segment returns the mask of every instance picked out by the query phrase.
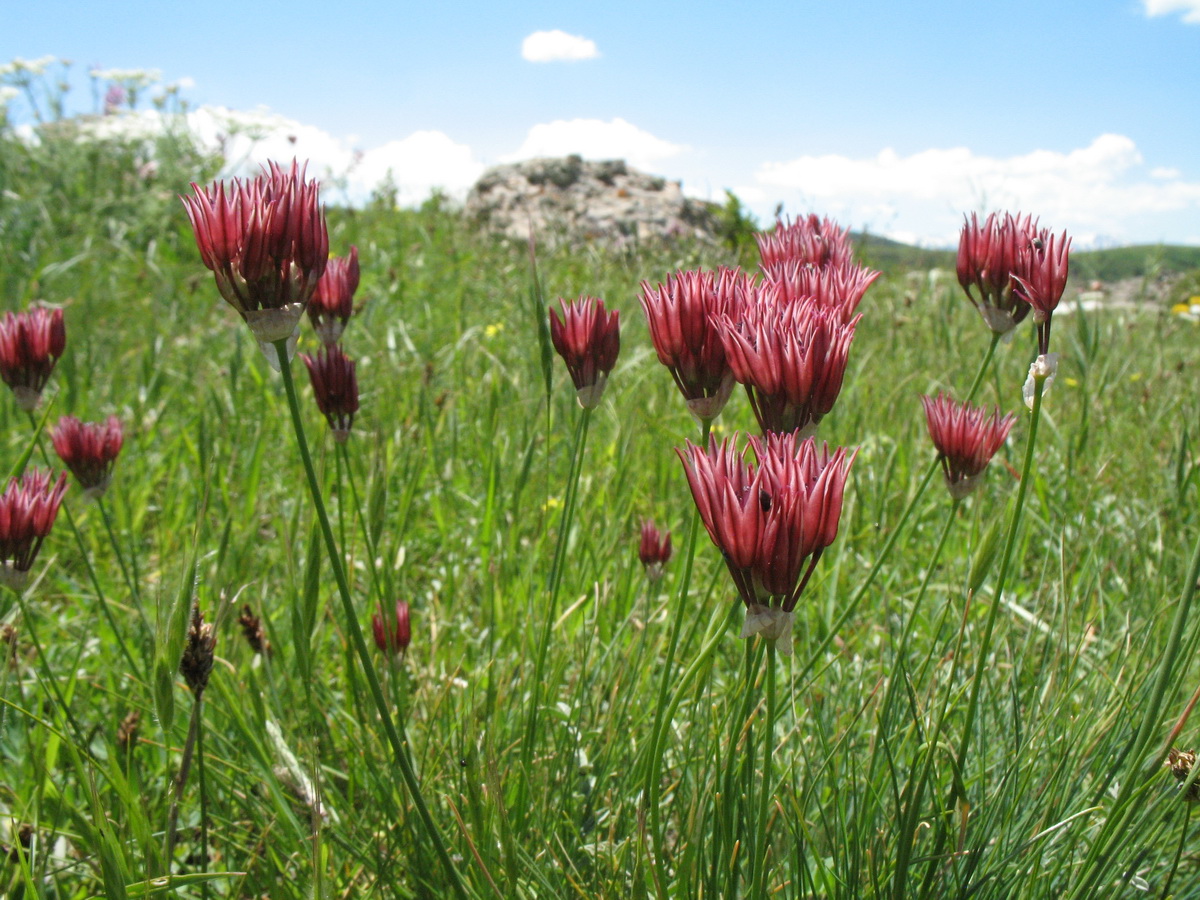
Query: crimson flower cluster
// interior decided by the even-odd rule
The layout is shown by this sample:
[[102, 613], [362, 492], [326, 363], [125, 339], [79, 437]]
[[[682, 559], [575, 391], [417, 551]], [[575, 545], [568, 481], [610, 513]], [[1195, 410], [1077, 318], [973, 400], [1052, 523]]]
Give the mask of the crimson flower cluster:
[[940, 394], [936, 399], [922, 396], [929, 434], [938, 452], [948, 490], [955, 499], [964, 498], [975, 490], [981, 482], [983, 473], [991, 459], [1007, 438], [1015, 421], [1011, 414], [1001, 418], [998, 407], [989, 416], [987, 408], [955, 403], [950, 397]]
[[329, 257], [324, 273], [318, 282], [307, 307], [308, 315], [319, 338], [325, 346], [332, 346], [338, 343], [346, 325], [353, 312], [353, 299], [360, 280], [357, 246], [352, 246], [347, 257]]
[[619, 313], [615, 310], [608, 312], [602, 299], [583, 297], [570, 303], [560, 298], [561, 316], [551, 307], [549, 311], [551, 340], [556, 351], [563, 359], [576, 389], [578, 402], [585, 409], [593, 409], [599, 404], [610, 372], [614, 367], [620, 350]]
[[660, 531], [656, 525], [650, 520], [645, 520], [642, 524], [640, 533], [639, 558], [646, 572], [648, 578], [652, 581], [658, 581], [662, 576], [664, 567], [672, 555], [672, 545], [670, 531]]
[[1051, 318], [1065, 290], [1069, 269], [1070, 240], [1064, 231], [1059, 238], [1044, 229], [1034, 233], [1019, 255], [1013, 277], [1015, 284], [1014, 292], [1032, 308], [1034, 321], [1037, 326], [1039, 355], [1048, 355]]
[[66, 337], [63, 311], [59, 309], [34, 308], [22, 313], [7, 312], [0, 322], [0, 376], [11, 389], [18, 404], [25, 411], [35, 410], [40, 400], [41, 394], [59, 358], [64, 354]]
[[655, 289], [643, 282], [642, 302], [658, 358], [667, 366], [693, 412], [704, 424], [712, 421], [726, 401], [731, 380], [744, 385], [762, 432], [786, 434], [801, 429], [801, 437], [813, 434], [821, 418], [831, 410], [842, 386], [851, 341], [859, 318], [855, 311], [866, 291], [880, 274], [855, 264], [848, 232], [829, 220], [811, 215], [792, 223], [782, 223], [771, 233], [759, 237], [763, 280], [732, 270], [680, 272]]
[[408, 603], [403, 600], [396, 600], [394, 614], [386, 622], [383, 614], [377, 613], [372, 616], [372, 630], [375, 644], [380, 651], [391, 654], [405, 654], [411, 640], [411, 629]]
[[123, 433], [120, 421], [112, 415], [103, 423], [84, 423], [72, 416], [63, 416], [51, 433], [52, 442], [57, 454], [74, 476], [88, 498], [98, 498], [103, 496], [109, 486], [113, 467], [123, 445]]
[[830, 454], [826, 445], [818, 449], [813, 439], [799, 440], [795, 434], [769, 435], [763, 438], [750, 436], [747, 449], [739, 453], [734, 442], [710, 440], [707, 449], [687, 442], [684, 450], [677, 450], [685, 469], [690, 489], [707, 532], [722, 554], [748, 614], [742, 637], [758, 633], [775, 642], [781, 653], [790, 654], [791, 615], [825, 548], [836, 538], [841, 513], [845, 481], [854, 457], [841, 448]]
[[233, 179], [228, 189], [221, 182], [204, 189], [192, 183], [194, 196], [182, 198], [192, 225], [203, 262], [214, 273], [220, 294], [238, 311], [262, 345], [293, 337], [299, 320], [327, 265], [328, 237], [324, 213], [319, 202], [317, 181], [305, 181], [305, 169], [293, 161], [289, 169], [271, 161], [263, 175], [250, 180]]
[[44, 540], [50, 534], [66, 489], [66, 475], [62, 472], [56, 481], [51, 472], [40, 470], [29, 470], [20, 478], [11, 478], [0, 499], [0, 582], [15, 590], [22, 588]]
[[760, 285], [759, 301], [745, 305], [739, 322], [726, 315], [719, 320], [721, 337], [734, 378], [744, 386], [762, 432], [784, 434], [799, 430], [801, 438], [813, 435], [821, 418], [831, 411], [842, 386], [850, 345], [860, 315], [843, 322], [839, 310], [823, 306], [816, 297], [789, 303], [779, 303], [769, 285]]
[[1031, 307], [1014, 294], [1013, 272], [1017, 270], [1020, 255], [1036, 233], [1037, 222], [1028, 215], [989, 214], [982, 225], [974, 212], [961, 229], [956, 265], [958, 280], [967, 296], [976, 307], [984, 321], [995, 334], [1006, 334], [1028, 315]]
[[975, 214], [965, 221], [961, 234], [956, 266], [959, 283], [992, 331], [998, 334], [1007, 333], [1031, 312], [1038, 327], [1039, 354], [1047, 355], [1051, 317], [1065, 289], [1068, 273], [1070, 240], [1065, 233], [1057, 237], [1028, 215], [991, 213], [981, 225]]
[[649, 282], [642, 282], [641, 302], [646, 315], [652, 340], [660, 362], [667, 367], [693, 415], [702, 422], [710, 422], [718, 416], [730, 396], [734, 382], [717, 321], [723, 318], [739, 319], [749, 281], [739, 269], [720, 268], [716, 272], [705, 270], [682, 271], [667, 277], [666, 283], [652, 287]]
[[757, 236], [762, 269], [769, 278], [780, 278], [790, 263], [798, 261], [804, 265], [818, 269], [847, 267], [853, 264], [853, 248], [848, 228], [844, 229], [831, 219], [811, 214], [796, 220], [779, 222], [774, 230]]
[[302, 358], [308, 369], [318, 409], [325, 415], [336, 441], [344, 444], [348, 439], [355, 414], [359, 408], [359, 401], [355, 362], [344, 354], [337, 344], [322, 347], [314, 357], [303, 353]]

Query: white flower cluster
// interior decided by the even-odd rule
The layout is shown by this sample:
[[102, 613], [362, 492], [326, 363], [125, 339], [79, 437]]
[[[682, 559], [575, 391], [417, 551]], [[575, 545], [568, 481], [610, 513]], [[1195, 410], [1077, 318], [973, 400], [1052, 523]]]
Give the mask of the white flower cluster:
[[60, 60], [56, 56], [49, 55], [33, 60], [27, 60], [18, 56], [8, 63], [0, 64], [0, 78], [14, 75], [31, 76], [38, 76], [44, 74], [49, 67]]
[[162, 81], [162, 72], [158, 69], [128, 69], [115, 68], [111, 69], [92, 69], [89, 74], [93, 79], [110, 81], [124, 87], [138, 89], [157, 84]]

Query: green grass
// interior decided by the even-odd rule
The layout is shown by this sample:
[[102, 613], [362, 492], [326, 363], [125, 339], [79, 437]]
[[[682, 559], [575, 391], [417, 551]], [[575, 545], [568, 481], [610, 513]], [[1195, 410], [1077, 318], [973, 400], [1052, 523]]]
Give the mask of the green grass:
[[[720, 556], [701, 531], [688, 597], [675, 598], [692, 503], [674, 448], [698, 432], [652, 349], [637, 298], [638, 283], [684, 267], [732, 262], [722, 251], [683, 244], [615, 254], [592, 247], [538, 251], [545, 298], [594, 294], [622, 312], [622, 353], [602, 405], [593, 413], [531, 747], [526, 714], [579, 409], [557, 357], [548, 398], [527, 249], [472, 232], [441, 202], [402, 212], [385, 204], [328, 212], [334, 253], [359, 245], [365, 305], [343, 340], [358, 362], [362, 401], [341, 479], [328, 429], [300, 378], [309, 436], [364, 628], [379, 597], [410, 600], [414, 639], [404, 663], [376, 660], [385, 692], [403, 716], [422, 789], [468, 889], [480, 897], [655, 897], [648, 847], [663, 846], [670, 897], [730, 897], [748, 891], [766, 703], [760, 647], [737, 640], [741, 612]], [[952, 280], [908, 279], [900, 264], [868, 292], [842, 395], [819, 436], [858, 449], [840, 530], [798, 609], [795, 656], [779, 662], [769, 818], [771, 896], [788, 898], [1145, 896], [1200, 897], [1196, 835], [1169, 772], [1141, 781], [1132, 745], [1152, 693], [1198, 535], [1196, 325], [1164, 314], [1059, 315], [1051, 340], [1063, 359], [1041, 423], [1034, 468], [966, 759], [956, 760], [996, 567], [968, 597], [970, 566], [993, 522], [1004, 529], [1029, 426], [1024, 413], [979, 493], [959, 506], [936, 566], [928, 565], [952, 506], [935, 479], [853, 616], [832, 630], [891, 536], [932, 459], [918, 395], [943, 389], [964, 394], [989, 342], [984, 326]], [[448, 883], [398, 775], [340, 617], [332, 575], [319, 545], [282, 386], [201, 265], [177, 193], [213, 168], [181, 144], [148, 182], [127, 176], [139, 150], [48, 141], [34, 150], [0, 139], [0, 280], [9, 309], [38, 299], [65, 306], [69, 347], [51, 383], [52, 415], [121, 416], [128, 436], [106, 505], [147, 614], [193, 595], [218, 627], [217, 660], [205, 698], [202, 752], [209, 860], [200, 855], [201, 794], [195, 766], [184, 791], [173, 871], [220, 877], [175, 883], [176, 897], [445, 897]], [[65, 517], [59, 517], [24, 599], [0, 595], [0, 620], [17, 628], [12, 663], [0, 671], [0, 840], [13, 846], [18, 823], [34, 826], [30, 850], [0, 863], [0, 889], [25, 897], [145, 896], [144, 883], [165, 873], [164, 832], [191, 704], [177, 676], [171, 727], [156, 719], [154, 688], [123, 659]], [[141, 623], [99, 512], [72, 491], [67, 500], [103, 594], [142, 674], [152, 672], [156, 640]], [[671, 719], [666, 730], [659, 835], [640, 803], [663, 657], [676, 616], [682, 619]], [[1027, 325], [995, 355], [979, 396], [1015, 411], [1035, 340]], [[1189, 618], [1149, 749], [1156, 754], [1195, 688], [1198, 630]], [[649, 515], [672, 530], [679, 550], [659, 585], [646, 583], [636, 557], [639, 520]], [[7, 401], [0, 404], [0, 446], [9, 467], [29, 445], [29, 422]], [[274, 655], [256, 659], [235, 624], [242, 603], [262, 616]], [[746, 400], [737, 393], [717, 424], [719, 437], [755, 425]], [[142, 713], [139, 742], [120, 753], [116, 729], [131, 710]], [[380, 567], [374, 575], [356, 498]], [[1176, 745], [1200, 743], [1188, 724]]]

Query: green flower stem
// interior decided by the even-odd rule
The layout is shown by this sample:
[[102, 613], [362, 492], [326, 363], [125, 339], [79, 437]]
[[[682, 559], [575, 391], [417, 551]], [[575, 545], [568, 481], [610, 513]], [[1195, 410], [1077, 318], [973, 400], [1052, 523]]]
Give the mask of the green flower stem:
[[114, 530], [108, 510], [102, 496], [95, 501], [99, 509], [112, 547], [125, 581], [129, 589], [132, 601], [142, 625], [144, 634], [149, 638], [152, 633], [142, 605], [140, 591], [137, 581], [131, 574], [130, 568], [127, 566]]
[[992, 602], [986, 622], [971, 683], [968, 705], [961, 738], [954, 758], [956, 773], [943, 807], [945, 814], [938, 817], [938, 830], [932, 858], [941, 854], [947, 835], [947, 816], [951, 814], [957, 802], [966, 798], [963, 771], [971, 745], [982, 685], [987, 665], [995, 623], [998, 615], [1020, 524], [1024, 501], [1033, 472], [1033, 460], [1046, 376], [1036, 376], [1030, 427], [1021, 477], [1007, 532]]
[[966, 717], [956, 759], [960, 770], [965, 763], [970, 747], [982, 684], [987, 666], [992, 637], [1009, 571], [1021, 521], [1024, 502], [1033, 473], [1033, 460], [1045, 386], [1046, 376], [1034, 376], [1034, 393], [1030, 427], [1021, 477], [1002, 554], [991, 606], [989, 610], [972, 680]]
[[[935, 458], [924, 473], [915, 493], [902, 513], [900, 519], [894, 527], [867, 576], [843, 611], [834, 622], [819, 645], [799, 672], [797, 678], [802, 681], [819, 661], [841, 628], [855, 613], [893, 549], [933, 476], [940, 467], [940, 458]], [[994, 333], [964, 403], [970, 404], [980, 387], [1001, 336]]]
[[169, 809], [165, 840], [165, 856], [166, 874], [171, 875], [174, 867], [174, 850], [177, 837], [178, 818], [183, 792], [186, 786], [194, 753], [202, 725], [202, 693], [194, 695], [193, 707], [178, 774], [175, 782], [171, 805]]
[[988, 349], [978, 370], [964, 402], [968, 404], [972, 402], [981, 385], [989, 364], [1002, 337], [1002, 334], [992, 333]]
[[[61, 509], [65, 514], [91, 582], [102, 612], [117, 641], [118, 647], [130, 667], [130, 674], [142, 683], [148, 683], [142, 668], [132, 655], [119, 628], [95, 570], [79, 529], [68, 505], [63, 503]], [[149, 627], [143, 616], [142, 621], [148, 635], [150, 634]], [[137, 611], [141, 614], [141, 607], [137, 606]]]
[[764, 900], [768, 897], [767, 876], [767, 859], [770, 848], [768, 825], [774, 779], [773, 768], [773, 749], [775, 742], [774, 728], [776, 717], [776, 648], [773, 641], [766, 641], [766, 681], [767, 705], [763, 737], [764, 742], [762, 779], [759, 801], [757, 832], [751, 864], [753, 876], [750, 897], [756, 900]]
[[393, 721], [367, 647], [350, 592], [341, 557], [335, 540], [307, 444], [285, 339], [275, 342], [286, 394], [299, 450], [313, 503], [337, 584], [346, 622], [346, 631], [363, 667], [370, 691], [380, 716], [397, 765], [429, 839], [432, 843], [456, 895], [465, 900], [468, 894], [450, 856], [446, 846], [425, 802], [408, 752], [407, 741]]
[[539, 639], [521, 756], [523, 776], [519, 808], [522, 818], [528, 808], [526, 792], [539, 718], [545, 663], [554, 622], [569, 536], [572, 525], [579, 478], [581, 473], [583, 452], [592, 410], [584, 408], [577, 422], [574, 436], [571, 461], [558, 537], [548, 585], [548, 602]]
[[14, 591], [35, 652], [39, 667], [42, 671], [41, 677], [54, 696], [72, 733], [79, 750], [91, 760], [91, 754], [85, 736], [85, 732], [81, 729], [59, 687], [57, 680], [51, 671], [34, 623], [27, 605], [23, 591]]
[[[964, 607], [962, 619], [951, 659], [951, 668], [938, 716], [933, 729], [927, 733], [924, 747], [925, 753], [922, 771], [916, 781], [906, 806], [897, 811], [900, 821], [897, 859], [893, 881], [893, 900], [904, 900], [907, 887], [907, 875], [921, 816], [921, 806], [925, 788], [932, 778], [934, 760], [940, 745], [940, 737], [954, 696], [959, 666], [962, 656], [961, 650], [966, 630], [969, 607]], [[936, 858], [931, 858], [930, 867], [936, 864]]]
[[[663, 713], [667, 711], [674, 660], [678, 647], [693, 567], [700, 522], [699, 508], [693, 508], [686, 546], [684, 566], [665, 659], [663, 663], [647, 761], [643, 798], [648, 809], [654, 846], [655, 885], [659, 900], [666, 900], [667, 879], [660, 805], [662, 760], [665, 752], [665, 731], [672, 717]], [[711, 432], [711, 420], [705, 419], [702, 424], [701, 447], [707, 446]], [[678, 706], [677, 702], [672, 705], [672, 711]]]

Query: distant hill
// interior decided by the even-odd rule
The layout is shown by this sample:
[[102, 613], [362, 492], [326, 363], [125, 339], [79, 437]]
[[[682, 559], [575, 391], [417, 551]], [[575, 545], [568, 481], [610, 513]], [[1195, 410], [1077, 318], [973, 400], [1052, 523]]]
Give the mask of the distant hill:
[[[1112, 282], [1130, 278], [1156, 277], [1168, 273], [1185, 273], [1200, 269], [1200, 246], [1164, 245], [1137, 245], [1090, 251], [1080, 251], [1071, 253], [1071, 274], [1074, 279], [1086, 281], [1096, 280]], [[916, 247], [875, 235], [856, 233], [851, 235], [865, 264], [886, 272], [936, 268], [954, 269], [956, 257], [956, 251]]]

